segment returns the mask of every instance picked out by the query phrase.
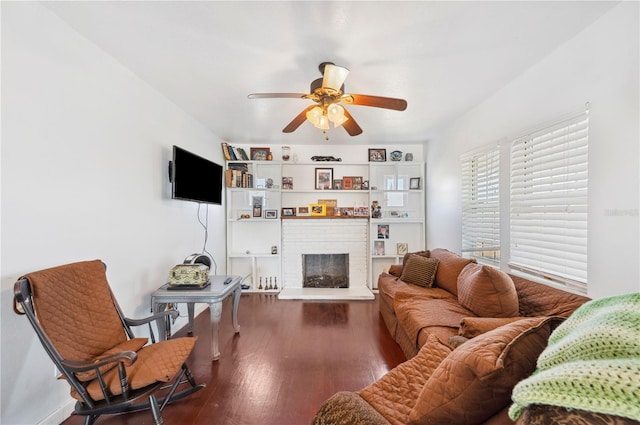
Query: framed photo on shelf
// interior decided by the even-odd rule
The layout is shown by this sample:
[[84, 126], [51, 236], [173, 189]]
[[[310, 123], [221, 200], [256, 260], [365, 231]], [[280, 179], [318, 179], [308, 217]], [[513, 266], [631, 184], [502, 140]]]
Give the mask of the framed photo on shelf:
[[385, 241], [380, 240], [376, 240], [375, 242], [374, 240], [374, 255], [385, 255]]
[[408, 251], [408, 244], [406, 243], [397, 243], [397, 254], [400, 255], [405, 255]]
[[265, 210], [265, 219], [277, 219], [277, 210]]
[[388, 224], [378, 224], [377, 227], [377, 238], [380, 239], [389, 239], [390, 229]]
[[261, 161], [265, 161], [267, 160], [269, 155], [270, 155], [270, 148], [266, 147], [267, 148], [256, 148], [252, 147], [251, 146], [250, 151], [251, 160]]
[[309, 205], [310, 209], [310, 215], [313, 216], [326, 216], [326, 205], [324, 204], [311, 204]]
[[420, 177], [413, 177], [415, 178], [410, 178], [410, 184], [409, 188], [412, 189], [420, 189]]
[[302, 206], [297, 208], [297, 215], [300, 216], [310, 216], [310, 211], [309, 206]]
[[333, 168], [315, 168], [315, 190], [328, 190], [332, 189], [333, 179]]
[[293, 177], [282, 177], [282, 189], [285, 190], [293, 190]]
[[286, 208], [282, 208], [282, 216], [285, 217], [289, 216], [287, 217], [295, 216], [296, 214], [296, 208], [292, 207], [284, 207]]
[[329, 216], [334, 216], [335, 214], [335, 209], [337, 206], [337, 200], [335, 199], [318, 199], [318, 204], [326, 205], [326, 215]]
[[386, 162], [386, 149], [370, 149], [372, 148], [368, 149], [369, 162]]
[[353, 188], [353, 184], [352, 177], [343, 177], [342, 182], [343, 180], [342, 188], [345, 190], [352, 190]]
[[333, 189], [336, 190], [342, 190], [343, 188], [343, 180], [341, 179], [334, 179], [333, 184]]
[[356, 190], [362, 190], [363, 178], [360, 176], [354, 176], [353, 178], [352, 176], [352, 181], [353, 189]]

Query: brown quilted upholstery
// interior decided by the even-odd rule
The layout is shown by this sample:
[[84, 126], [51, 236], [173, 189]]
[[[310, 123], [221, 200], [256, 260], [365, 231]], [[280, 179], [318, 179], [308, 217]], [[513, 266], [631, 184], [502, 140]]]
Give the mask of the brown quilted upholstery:
[[49, 337], [63, 357], [67, 359], [82, 360], [94, 359], [113, 347], [126, 341], [127, 337], [115, 307], [106, 277], [105, 268], [101, 261], [95, 260], [56, 267], [32, 273], [25, 276], [30, 282], [33, 292], [33, 302], [38, 318]]
[[458, 333], [458, 335], [468, 338], [473, 338], [479, 335], [487, 332], [509, 323], [522, 319], [522, 317], [502, 318], [469, 317], [467, 317], [462, 319]]
[[404, 292], [397, 292], [394, 301], [394, 307], [397, 317], [399, 326], [403, 327], [407, 334], [415, 344], [418, 344], [418, 333], [424, 328], [430, 326], [441, 326], [451, 328], [451, 333], [447, 335], [443, 342], [446, 343], [449, 337], [457, 333], [460, 322], [463, 317], [474, 316], [474, 313], [458, 304], [457, 298], [429, 299], [428, 304], [429, 308], [425, 308], [424, 298], [414, 297]]
[[564, 407], [545, 405], [532, 405], [524, 410], [522, 414], [515, 424], [520, 425], [547, 425], [551, 424], [560, 425], [638, 425], [638, 421], [628, 418], [601, 413], [591, 412], [578, 409], [569, 409]]
[[[126, 368], [131, 390], [139, 389], [157, 382], [170, 382], [180, 370], [182, 365], [190, 354], [197, 338], [178, 338], [167, 341], [163, 341], [143, 347], [137, 354], [137, 360], [130, 366]], [[104, 375], [106, 385], [114, 396], [122, 393], [117, 368], [113, 368]], [[100, 400], [104, 398], [99, 386], [97, 378], [86, 387], [93, 400]], [[72, 388], [71, 396], [81, 401], [80, 396]]]
[[431, 336], [416, 356], [398, 366], [385, 375], [381, 379], [358, 392], [358, 394], [386, 418], [391, 424], [396, 425], [406, 424], [409, 415], [420, 394], [425, 383], [444, 358], [451, 352], [450, 348], [440, 343], [435, 337]]
[[438, 269], [436, 275], [436, 285], [457, 296], [457, 278], [464, 267], [471, 263], [476, 263], [476, 259], [470, 259], [461, 257], [458, 255], [445, 249], [438, 248], [431, 251], [431, 257], [439, 260]]
[[313, 420], [312, 425], [389, 425], [389, 422], [356, 393], [343, 391], [335, 394], [323, 403]]
[[512, 389], [515, 384], [533, 372], [538, 357], [546, 345], [551, 331], [563, 319], [553, 318], [527, 318], [508, 324], [470, 340], [463, 344], [452, 352], [433, 373], [423, 388], [419, 399], [409, 417], [409, 424], [442, 424], [471, 425], [481, 423], [497, 413], [509, 403]]
[[459, 303], [481, 317], [514, 317], [519, 315], [518, 297], [513, 282], [507, 274], [495, 268], [473, 263], [465, 266], [458, 277], [457, 284]]
[[572, 312], [591, 298], [570, 293], [545, 285], [536, 283], [516, 275], [510, 274], [515, 286], [519, 299], [520, 316], [526, 316], [530, 317], [539, 316], [557, 316], [568, 317]]
[[[174, 378], [192, 351], [196, 338], [180, 338], [145, 346], [147, 338], [134, 338], [129, 340], [119, 315], [106, 278], [105, 267], [101, 261], [93, 260], [60, 266], [32, 273], [26, 276], [32, 288], [34, 309], [41, 325], [60, 354], [67, 360], [90, 361], [124, 351], [137, 352], [137, 360], [126, 368], [130, 389], [135, 390], [157, 382], [169, 382]], [[113, 396], [122, 393], [116, 362], [101, 368], [106, 383]], [[105, 399], [93, 370], [77, 374], [78, 379], [87, 383], [87, 390], [94, 400]], [[71, 395], [82, 402], [81, 397], [72, 388]]]

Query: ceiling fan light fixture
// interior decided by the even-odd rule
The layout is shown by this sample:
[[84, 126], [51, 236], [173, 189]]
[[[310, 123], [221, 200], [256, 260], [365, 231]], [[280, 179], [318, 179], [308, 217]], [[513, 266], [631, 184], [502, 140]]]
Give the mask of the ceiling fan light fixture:
[[334, 123], [334, 127], [338, 127], [349, 119], [345, 116], [344, 109], [341, 105], [335, 104], [331, 104], [328, 108], [327, 115], [330, 121]]
[[326, 64], [324, 69], [324, 73], [322, 85], [323, 89], [332, 91], [336, 93], [341, 92], [344, 83], [350, 71], [346, 68], [338, 66], [331, 64]]

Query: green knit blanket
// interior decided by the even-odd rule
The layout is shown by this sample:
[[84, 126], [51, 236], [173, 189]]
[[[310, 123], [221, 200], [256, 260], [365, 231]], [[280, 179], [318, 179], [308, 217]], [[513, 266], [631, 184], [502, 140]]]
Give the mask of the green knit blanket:
[[516, 385], [512, 394], [513, 403], [508, 413], [514, 422], [526, 407], [533, 404], [552, 405], [620, 416], [640, 421], [640, 292], [590, 301], [579, 308], [552, 333], [547, 346], [538, 359], [536, 371], [529, 377]]

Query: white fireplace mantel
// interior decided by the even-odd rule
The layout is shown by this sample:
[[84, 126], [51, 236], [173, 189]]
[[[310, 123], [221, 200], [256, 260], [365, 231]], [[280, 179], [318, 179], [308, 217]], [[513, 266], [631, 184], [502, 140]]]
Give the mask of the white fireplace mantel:
[[[278, 297], [282, 299], [374, 299], [374, 295], [367, 285], [368, 280], [367, 243], [368, 219], [332, 219], [324, 218], [316, 219], [284, 219], [282, 223], [283, 288]], [[349, 254], [349, 288], [303, 288], [303, 269], [302, 254], [327, 254], [325, 253]]]

